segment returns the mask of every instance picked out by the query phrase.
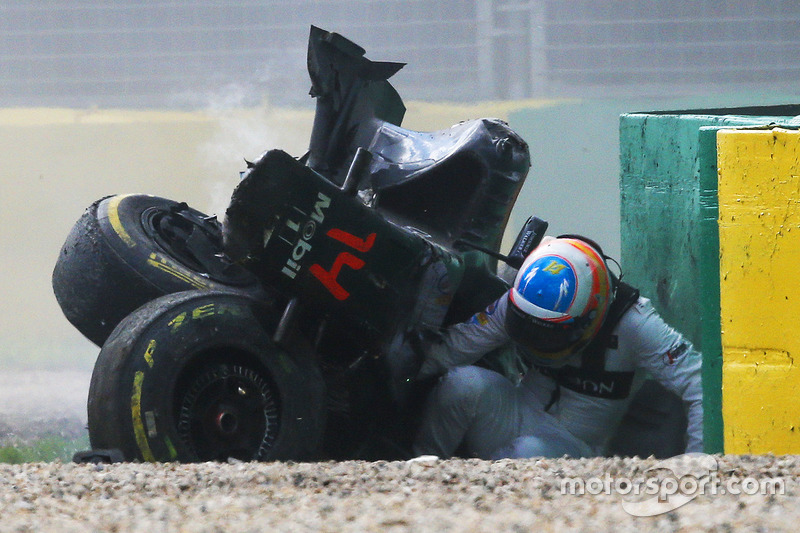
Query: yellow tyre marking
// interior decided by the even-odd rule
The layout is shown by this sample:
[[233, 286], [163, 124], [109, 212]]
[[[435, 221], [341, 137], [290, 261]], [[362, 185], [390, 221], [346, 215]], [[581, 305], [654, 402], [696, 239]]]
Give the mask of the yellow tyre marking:
[[198, 289], [206, 289], [211, 288], [211, 284], [197, 279], [186, 273], [182, 272], [176, 267], [167, 263], [166, 259], [161, 257], [154, 253], [152, 253], [148, 259], [147, 264], [166, 273], [171, 275], [192, 286]]
[[235, 316], [241, 316], [243, 313], [242, 307], [238, 305], [215, 304], [216, 312], [219, 315], [229, 314]]
[[151, 450], [147, 439], [145, 430], [142, 419], [141, 407], [142, 384], [144, 377], [144, 372], [137, 371], [134, 378], [133, 391], [131, 399], [131, 404], [133, 424], [135, 439], [145, 461], [151, 462], [155, 462], [155, 458]]
[[108, 217], [113, 229], [124, 243], [129, 247], [135, 247], [136, 243], [130, 236], [122, 224], [119, 216], [118, 207], [121, 201], [129, 195], [119, 195], [111, 198], [108, 203]]
[[194, 320], [209, 316], [215, 315], [215, 303], [209, 303], [203, 305], [196, 308], [192, 311], [192, 319]]
[[177, 451], [168, 436], [164, 435], [164, 441], [168, 449], [169, 455], [172, 460], [173, 460], [177, 459], [178, 453], [177, 455]]
[[153, 354], [155, 350], [156, 346], [156, 339], [151, 339], [148, 344], [148, 345], [144, 354], [144, 358], [150, 368], [152, 368], [154, 364]]
[[182, 312], [171, 320], [167, 325], [171, 328], [171, 333], [175, 333], [182, 325], [186, 318], [187, 314], [186, 312]]

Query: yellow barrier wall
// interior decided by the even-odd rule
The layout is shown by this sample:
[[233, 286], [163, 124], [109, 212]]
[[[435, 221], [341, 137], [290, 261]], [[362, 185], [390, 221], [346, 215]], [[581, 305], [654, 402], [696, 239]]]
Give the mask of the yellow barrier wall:
[[720, 289], [723, 358], [722, 407], [724, 426], [725, 452], [737, 454], [753, 453], [795, 454], [800, 453], [800, 280], [800, 131], [775, 128], [755, 130], [722, 130], [717, 134], [719, 184]]

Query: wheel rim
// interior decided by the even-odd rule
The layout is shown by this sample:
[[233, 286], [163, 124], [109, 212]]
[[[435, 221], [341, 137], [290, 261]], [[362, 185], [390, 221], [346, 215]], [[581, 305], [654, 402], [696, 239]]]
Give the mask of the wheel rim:
[[207, 217], [192, 209], [185, 203], [177, 203], [168, 208], [160, 207], [152, 207], [142, 212], [142, 225], [146, 233], [170, 256], [191, 270], [201, 273], [218, 282], [234, 285], [245, 285], [253, 282], [253, 276], [245, 269], [229, 261], [222, 252], [222, 238], [221, 231], [215, 217]]
[[178, 432], [180, 437], [198, 461], [226, 460], [232, 458], [245, 461], [262, 459], [267, 456], [277, 437], [280, 424], [278, 390], [266, 374], [246, 366], [227, 364], [215, 364], [203, 367], [187, 381], [182, 394], [179, 390]]

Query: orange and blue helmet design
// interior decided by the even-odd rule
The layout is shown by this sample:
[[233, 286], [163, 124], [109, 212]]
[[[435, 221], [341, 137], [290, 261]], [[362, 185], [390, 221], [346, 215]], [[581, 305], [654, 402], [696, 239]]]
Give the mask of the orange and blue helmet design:
[[509, 303], [506, 319], [506, 328], [510, 336], [541, 364], [551, 364], [578, 352], [590, 343], [601, 327], [607, 315], [612, 293], [611, 278], [601, 250], [591, 242], [577, 237], [562, 237], [544, 242], [531, 253], [520, 268], [513, 286], [509, 292]]

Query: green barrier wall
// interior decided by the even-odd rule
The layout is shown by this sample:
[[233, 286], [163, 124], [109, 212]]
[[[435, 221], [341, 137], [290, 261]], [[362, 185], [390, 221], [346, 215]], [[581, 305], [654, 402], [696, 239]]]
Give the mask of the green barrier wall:
[[687, 335], [704, 354], [705, 435], [706, 451], [712, 453], [723, 452], [723, 439], [721, 405], [722, 359], [720, 336], [720, 307], [716, 133], [719, 128], [788, 123], [800, 112], [800, 106], [771, 106], [765, 107], [623, 114], [620, 118], [620, 168], [621, 258], [627, 280], [649, 297], [666, 321]]

